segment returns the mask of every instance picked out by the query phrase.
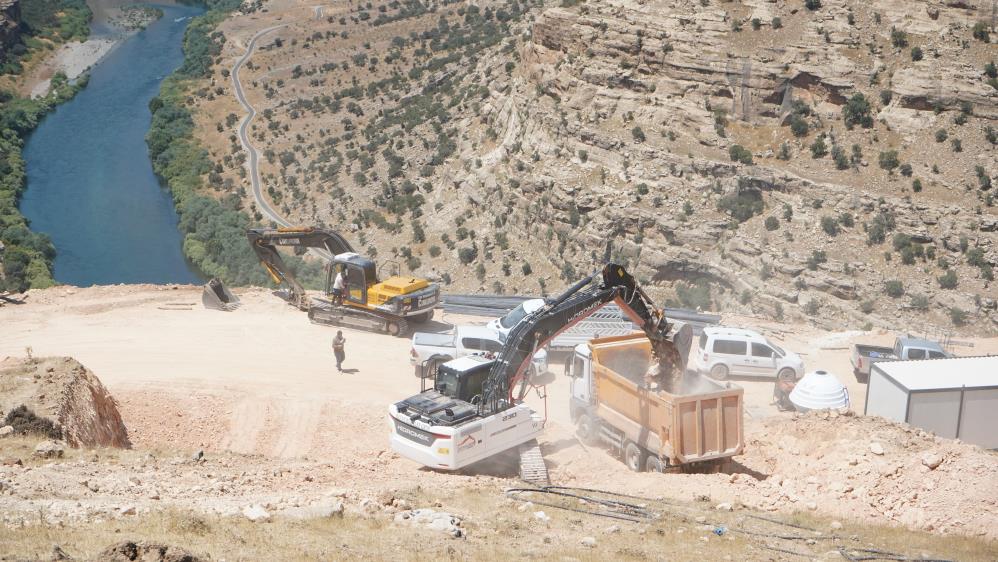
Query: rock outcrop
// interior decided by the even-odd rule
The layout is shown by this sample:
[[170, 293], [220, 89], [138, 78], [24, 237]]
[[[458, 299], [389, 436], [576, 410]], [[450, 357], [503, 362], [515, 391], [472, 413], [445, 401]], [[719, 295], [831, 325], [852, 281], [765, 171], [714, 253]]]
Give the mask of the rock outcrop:
[[128, 434], [117, 407], [117, 402], [94, 374], [76, 360], [66, 357], [24, 359], [10, 358], [0, 363], [0, 378], [6, 390], [0, 398], [0, 411], [6, 412], [24, 404], [38, 415], [56, 422], [64, 441], [72, 447], [130, 447]]

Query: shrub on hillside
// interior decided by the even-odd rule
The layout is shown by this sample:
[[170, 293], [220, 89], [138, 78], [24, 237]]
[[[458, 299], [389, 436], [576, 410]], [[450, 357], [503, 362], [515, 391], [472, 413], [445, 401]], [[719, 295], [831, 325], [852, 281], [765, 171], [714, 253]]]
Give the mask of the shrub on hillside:
[[723, 211], [727, 212], [737, 222], [742, 223], [748, 220], [757, 214], [761, 213], [764, 207], [761, 194], [757, 191], [753, 190], [739, 190], [738, 193], [728, 195], [720, 199], [718, 203], [718, 208]]
[[899, 280], [890, 280], [885, 283], [885, 294], [893, 298], [898, 298], [904, 294], [904, 290], [903, 283]]
[[955, 288], [958, 284], [958, 279], [956, 274], [954, 270], [950, 269], [945, 273], [941, 276], [937, 278], [937, 280], [941, 288], [946, 289], [951, 289]]
[[61, 430], [50, 420], [46, 418], [38, 416], [24, 404], [8, 412], [0, 426], [12, 426], [16, 435], [33, 435], [42, 436], [52, 439], [59, 439], [62, 437]]
[[843, 118], [847, 129], [851, 129], [857, 125], [866, 128], [872, 127], [873, 121], [870, 104], [866, 97], [861, 93], [857, 93], [851, 96], [842, 109]]
[[753, 164], [753, 157], [751, 151], [736, 143], [729, 148], [729, 156], [732, 161], [740, 162], [744, 164]]

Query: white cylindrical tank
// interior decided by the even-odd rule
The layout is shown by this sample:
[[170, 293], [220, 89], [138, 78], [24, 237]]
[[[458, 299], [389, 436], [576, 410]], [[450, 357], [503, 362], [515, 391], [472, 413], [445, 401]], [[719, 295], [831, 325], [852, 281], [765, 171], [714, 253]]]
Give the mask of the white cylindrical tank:
[[798, 382], [788, 397], [798, 411], [805, 412], [812, 410], [830, 409], [848, 407], [850, 403], [847, 388], [832, 374], [822, 370], [818, 370], [807, 374]]

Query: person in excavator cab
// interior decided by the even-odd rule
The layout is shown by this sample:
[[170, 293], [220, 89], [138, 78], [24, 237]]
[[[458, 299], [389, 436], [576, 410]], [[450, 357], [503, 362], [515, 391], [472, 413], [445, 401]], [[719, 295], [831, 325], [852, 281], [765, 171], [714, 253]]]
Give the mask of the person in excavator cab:
[[346, 283], [342, 267], [338, 269], [333, 285], [332, 293], [333, 293], [335, 303], [342, 306], [344, 298]]

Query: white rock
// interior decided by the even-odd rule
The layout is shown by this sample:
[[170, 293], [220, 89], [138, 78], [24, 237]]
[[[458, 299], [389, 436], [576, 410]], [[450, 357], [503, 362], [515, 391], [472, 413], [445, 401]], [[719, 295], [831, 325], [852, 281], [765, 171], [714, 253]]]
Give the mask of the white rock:
[[64, 447], [62, 443], [58, 441], [51, 441], [47, 440], [42, 442], [37, 445], [34, 451], [34, 456], [42, 458], [61, 458], [64, 453]]
[[879, 455], [883, 455], [884, 451], [883, 447], [880, 443], [876, 442], [872, 442], [870, 445], [870, 450], [872, 454]]
[[732, 511], [734, 506], [730, 503], [724, 502], [726, 503], [721, 503], [716, 506], [715, 509], [722, 511]]
[[394, 519], [395, 523], [411, 525], [449, 534], [452, 538], [459, 538], [464, 536], [464, 532], [461, 528], [461, 522], [460, 518], [445, 512], [438, 512], [432, 509], [424, 508], [398, 512]]
[[14, 432], [14, 428], [10, 425], [5, 425], [7, 426], [0, 427], [0, 437], [6, 437], [12, 435]]
[[841, 530], [843, 526], [841, 522], [837, 521], [832, 521], [830, 525], [831, 529], [836, 530]]
[[535, 519], [545, 523], [549, 522], [552, 519], [543, 511], [538, 511], [533, 514]]
[[254, 505], [248, 506], [242, 510], [242, 514], [248, 519], [253, 522], [265, 522], [271, 519], [269, 512], [262, 506], [255, 503]]
[[128, 505], [130, 506], [124, 506], [119, 509], [119, 513], [122, 515], [136, 515], [136, 510], [135, 506]]
[[330, 518], [333, 517], [342, 517], [344, 513], [344, 506], [341, 501], [334, 499], [330, 499], [308, 506], [294, 507], [280, 511], [280, 516], [292, 519], [301, 520]]
[[922, 455], [921, 460], [922, 464], [932, 470], [936, 469], [943, 461], [943, 457], [939, 454], [934, 452], [929, 452]]
[[591, 548], [595, 548], [597, 546], [597, 542], [595, 538], [596, 537], [588, 536], [581, 539], [580, 544], [585, 547]]

